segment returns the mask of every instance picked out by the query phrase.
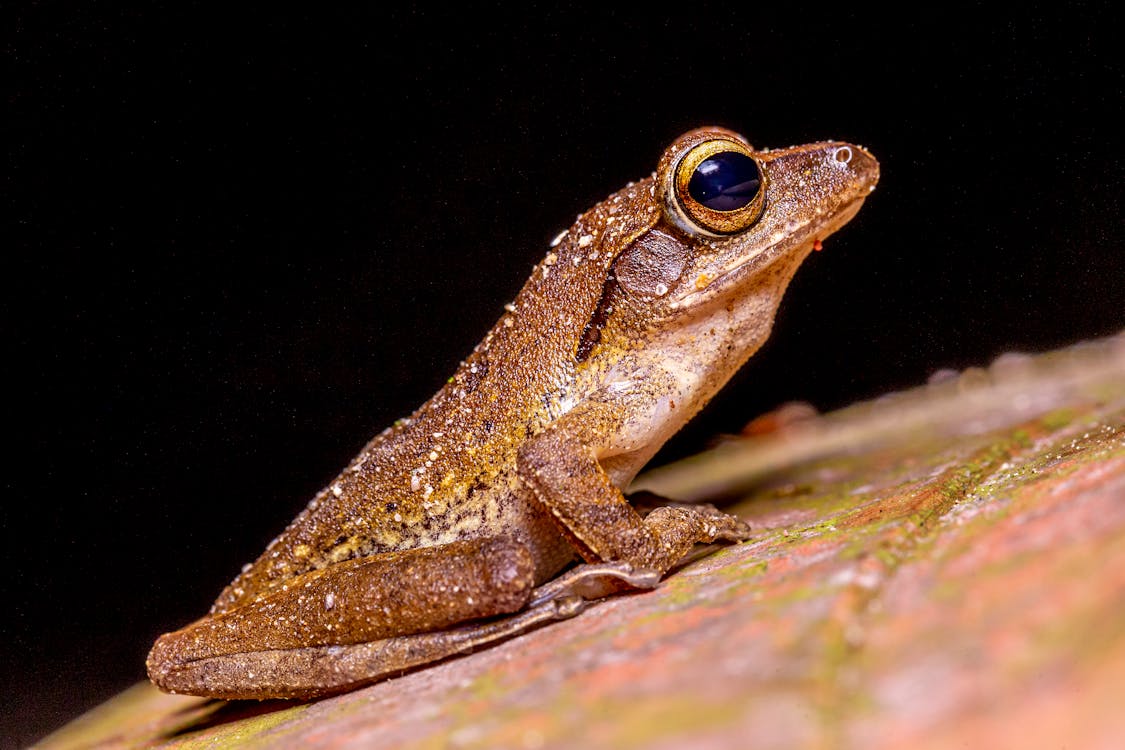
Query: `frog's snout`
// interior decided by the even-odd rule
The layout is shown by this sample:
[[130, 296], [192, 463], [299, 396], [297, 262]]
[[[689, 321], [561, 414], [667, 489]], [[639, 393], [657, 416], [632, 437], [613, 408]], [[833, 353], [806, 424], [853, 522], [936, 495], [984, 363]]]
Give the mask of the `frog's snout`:
[[864, 147], [848, 143], [838, 142], [830, 145], [829, 152], [834, 163], [848, 170], [852, 177], [858, 185], [866, 188], [866, 192], [873, 191], [880, 177], [880, 171], [879, 164], [875, 157]]

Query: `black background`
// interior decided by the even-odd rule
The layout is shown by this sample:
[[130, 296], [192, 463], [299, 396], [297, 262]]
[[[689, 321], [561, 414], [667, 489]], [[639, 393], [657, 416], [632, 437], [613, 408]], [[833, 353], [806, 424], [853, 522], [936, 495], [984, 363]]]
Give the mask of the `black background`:
[[375, 432], [428, 397], [495, 320], [557, 232], [604, 195], [651, 171], [662, 148], [683, 130], [709, 122], [735, 128], [763, 147], [834, 138], [862, 143], [881, 159], [883, 180], [858, 217], [805, 264], [790, 289], [770, 343], [662, 457], [674, 457], [788, 399], [806, 399], [824, 411], [923, 381], [936, 368], [981, 365], [1005, 350], [1040, 351], [1115, 332], [1125, 325], [1125, 259], [1122, 242], [1122, 73], [1120, 44], [1107, 3], [1047, 12], [1031, 4], [1005, 20], [945, 5], [916, 14], [775, 7], [685, 6], [666, 16], [655, 10], [491, 8], [453, 16], [416, 8], [239, 12], [179, 3], [164, 9], [88, 4], [65, 9], [42, 5], [23, 11], [7, 30], [10, 67], [2, 302], [9, 446], [3, 479], [4, 615], [0, 620], [5, 742], [22, 745], [143, 676], [143, 658], [153, 637], [203, 612], [216, 593]]

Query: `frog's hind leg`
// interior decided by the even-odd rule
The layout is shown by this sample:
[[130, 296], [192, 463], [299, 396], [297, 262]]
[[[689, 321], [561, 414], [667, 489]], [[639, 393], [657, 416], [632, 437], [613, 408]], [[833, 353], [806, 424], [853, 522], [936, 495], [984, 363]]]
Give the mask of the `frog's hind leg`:
[[586, 599], [595, 597], [599, 582], [622, 578], [635, 588], [656, 585], [657, 575], [616, 563], [582, 566], [537, 589], [533, 588], [533, 562], [527, 547], [504, 536], [377, 555], [343, 562], [291, 579], [282, 587], [243, 606], [205, 618], [157, 640], [148, 659], [149, 676], [157, 686], [167, 691], [227, 699], [308, 698], [339, 692], [522, 633], [547, 622], [573, 616], [584, 608]]
[[407, 670], [471, 651], [520, 634], [544, 624], [577, 615], [584, 607], [586, 601], [577, 597], [542, 603], [520, 613], [487, 621], [459, 625], [437, 632], [412, 634], [347, 645], [316, 646], [279, 650], [252, 651], [226, 656], [207, 657], [182, 665], [159, 683], [164, 690], [225, 699], [309, 699], [351, 690]]
[[156, 640], [147, 662], [150, 679], [165, 691], [226, 698], [306, 697], [340, 690], [438, 657], [427, 655], [430, 641], [460, 623], [518, 611], [528, 603], [534, 588], [534, 564], [527, 546], [504, 536], [380, 554], [341, 562], [295, 577], [243, 606], [213, 614]]

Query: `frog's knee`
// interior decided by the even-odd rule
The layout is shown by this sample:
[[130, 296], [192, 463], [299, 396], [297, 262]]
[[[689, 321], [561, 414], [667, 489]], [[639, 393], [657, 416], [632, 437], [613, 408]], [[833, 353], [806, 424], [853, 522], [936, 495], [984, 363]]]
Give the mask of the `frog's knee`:
[[146, 669], [151, 681], [165, 691], [174, 692], [176, 684], [175, 676], [183, 666], [201, 655], [207, 649], [196, 635], [198, 621], [179, 630], [163, 634], [155, 642], [146, 659]]

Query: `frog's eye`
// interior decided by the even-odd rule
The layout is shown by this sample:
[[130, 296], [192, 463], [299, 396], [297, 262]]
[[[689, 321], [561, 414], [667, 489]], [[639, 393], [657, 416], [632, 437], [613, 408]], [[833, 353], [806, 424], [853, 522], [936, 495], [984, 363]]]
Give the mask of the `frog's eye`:
[[764, 205], [765, 175], [746, 143], [724, 136], [701, 141], [686, 150], [667, 175], [669, 183], [664, 186], [666, 203], [674, 221], [685, 230], [715, 236], [735, 234], [748, 228], [759, 218]]

